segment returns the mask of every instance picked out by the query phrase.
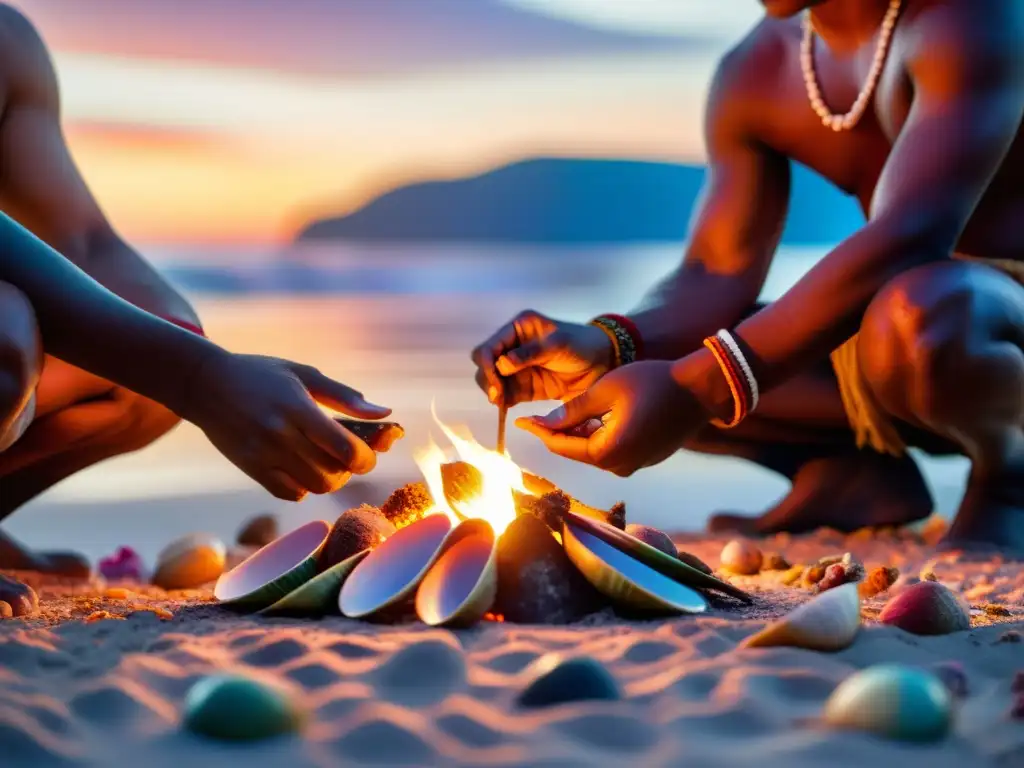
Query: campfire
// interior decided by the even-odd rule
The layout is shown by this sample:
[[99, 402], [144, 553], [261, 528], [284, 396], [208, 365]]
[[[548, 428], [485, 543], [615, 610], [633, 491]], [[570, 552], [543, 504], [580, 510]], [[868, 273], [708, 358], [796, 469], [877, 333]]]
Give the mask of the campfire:
[[[302, 615], [332, 613], [372, 620], [401, 620], [412, 615], [431, 625], [467, 625], [480, 620], [564, 624], [609, 608], [625, 615], [699, 613], [707, 609], [710, 592], [749, 602], [744, 592], [714, 577], [706, 566], [676, 548], [666, 535], [642, 526], [626, 526], [626, 506], [621, 502], [604, 511], [570, 496], [553, 483], [520, 467], [507, 452], [499, 453], [480, 444], [467, 430], [451, 428], [432, 414], [448, 445], [447, 450], [432, 440], [414, 455], [424, 479], [396, 489], [380, 508], [364, 505], [345, 511], [330, 528], [320, 520], [271, 543], [221, 579], [215, 592], [225, 605], [264, 612]], [[381, 451], [402, 435], [397, 425], [354, 422], [353, 429]], [[389, 435], [388, 440], [372, 442], [374, 427]], [[323, 539], [309, 551], [319, 535]]]

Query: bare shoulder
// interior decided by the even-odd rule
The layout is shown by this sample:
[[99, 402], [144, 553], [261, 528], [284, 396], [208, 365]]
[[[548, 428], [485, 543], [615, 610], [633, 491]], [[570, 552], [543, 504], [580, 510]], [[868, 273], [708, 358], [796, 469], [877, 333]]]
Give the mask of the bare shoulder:
[[49, 103], [55, 100], [57, 92], [56, 80], [49, 54], [40, 34], [30, 20], [19, 10], [5, 3], [0, 3], [0, 77], [6, 85], [8, 99]]
[[1017, 0], [985, 0], [983, 10], [977, 0], [909, 0], [899, 24], [901, 35], [911, 50], [937, 58], [944, 55], [954, 60], [960, 56], [1012, 59], [1024, 59], [1024, 4]]
[[790, 20], [779, 20], [766, 17], [751, 29], [748, 34], [724, 54], [718, 63], [708, 93], [706, 121], [709, 129], [714, 131], [740, 129], [756, 132], [756, 126], [763, 118], [763, 99], [782, 90], [782, 85], [790, 70], [798, 61], [799, 27]]

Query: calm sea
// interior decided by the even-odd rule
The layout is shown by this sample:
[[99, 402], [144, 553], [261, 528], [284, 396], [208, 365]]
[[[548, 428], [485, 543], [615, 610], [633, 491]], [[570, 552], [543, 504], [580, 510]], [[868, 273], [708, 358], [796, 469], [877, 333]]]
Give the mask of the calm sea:
[[[496, 414], [475, 387], [468, 350], [521, 309], [532, 308], [560, 318], [583, 320], [603, 311], [628, 311], [654, 282], [678, 263], [680, 246], [557, 248], [412, 245], [358, 246], [339, 244], [281, 253], [198, 251], [156, 254], [154, 258], [194, 300], [212, 338], [230, 349], [288, 357], [312, 364], [395, 410], [395, 417], [407, 427], [407, 438], [381, 460], [368, 482], [353, 485], [337, 503], [380, 500], [396, 484], [418, 477], [411, 451], [437, 432], [428, 413], [432, 400], [444, 421], [467, 425], [482, 443], [494, 442]], [[200, 526], [226, 536], [246, 513], [279, 508], [207, 444], [200, 432], [187, 424], [146, 451], [110, 462], [72, 478], [10, 520], [12, 531], [35, 543], [76, 544], [96, 555], [124, 542], [149, 552], [168, 536]], [[510, 428], [509, 451], [521, 464], [562, 484], [568, 490], [596, 506], [624, 498], [633, 520], [675, 529], [698, 527], [714, 509], [755, 510], [766, 506], [787, 489], [785, 483], [766, 471], [730, 460], [683, 454], [625, 480], [545, 454], [533, 439]], [[769, 277], [764, 296], [777, 297], [821, 255], [821, 248], [782, 252]], [[945, 513], [955, 508], [965, 467], [964, 461], [928, 462], [926, 469]], [[335, 513], [332, 501], [315, 499], [283, 509], [291, 523]]]

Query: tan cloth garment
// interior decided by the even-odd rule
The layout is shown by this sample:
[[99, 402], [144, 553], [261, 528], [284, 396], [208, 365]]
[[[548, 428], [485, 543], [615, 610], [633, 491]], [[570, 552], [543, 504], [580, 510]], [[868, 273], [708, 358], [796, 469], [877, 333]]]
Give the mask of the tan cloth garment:
[[[858, 447], [868, 446], [878, 452], [899, 456], [905, 452], [906, 446], [891, 418], [876, 401], [860, 370], [858, 355], [858, 335], [854, 336], [832, 353], [831, 359], [838, 381], [839, 388], [845, 410], [855, 435]], [[958, 255], [954, 257], [986, 265], [1003, 272], [1024, 286], [1024, 261], [985, 259]]]

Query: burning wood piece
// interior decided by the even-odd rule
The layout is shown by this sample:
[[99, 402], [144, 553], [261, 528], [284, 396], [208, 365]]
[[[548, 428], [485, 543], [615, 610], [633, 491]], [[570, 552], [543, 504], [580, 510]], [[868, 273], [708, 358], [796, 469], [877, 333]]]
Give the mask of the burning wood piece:
[[468, 501], [482, 494], [483, 486], [483, 476], [479, 469], [472, 465], [462, 461], [456, 461], [441, 465], [440, 469], [443, 489], [445, 499], [451, 510], [461, 517], [465, 517], [461, 507]]
[[498, 590], [493, 612], [503, 615], [507, 622], [539, 624], [563, 624], [578, 620], [607, 606], [607, 600], [594, 588], [571, 562], [563, 549], [551, 534], [550, 528], [533, 515], [523, 514], [513, 521], [499, 539], [497, 547], [497, 566]]
[[[618, 502], [607, 511], [591, 507], [570, 496], [571, 512], [607, 523], [621, 530], [625, 530], [626, 522], [626, 511], [624, 502]], [[552, 492], [559, 492], [560, 490], [555, 484], [546, 479], [523, 470], [523, 485], [530, 494], [540, 497]]]
[[380, 512], [398, 529], [403, 527], [422, 518], [434, 505], [434, 501], [426, 485], [421, 482], [414, 482], [401, 487], [394, 491], [380, 508]]
[[366, 443], [375, 452], [387, 452], [395, 442], [405, 436], [404, 428], [399, 424], [392, 422], [362, 421], [343, 417], [335, 417], [335, 421], [350, 431]]

